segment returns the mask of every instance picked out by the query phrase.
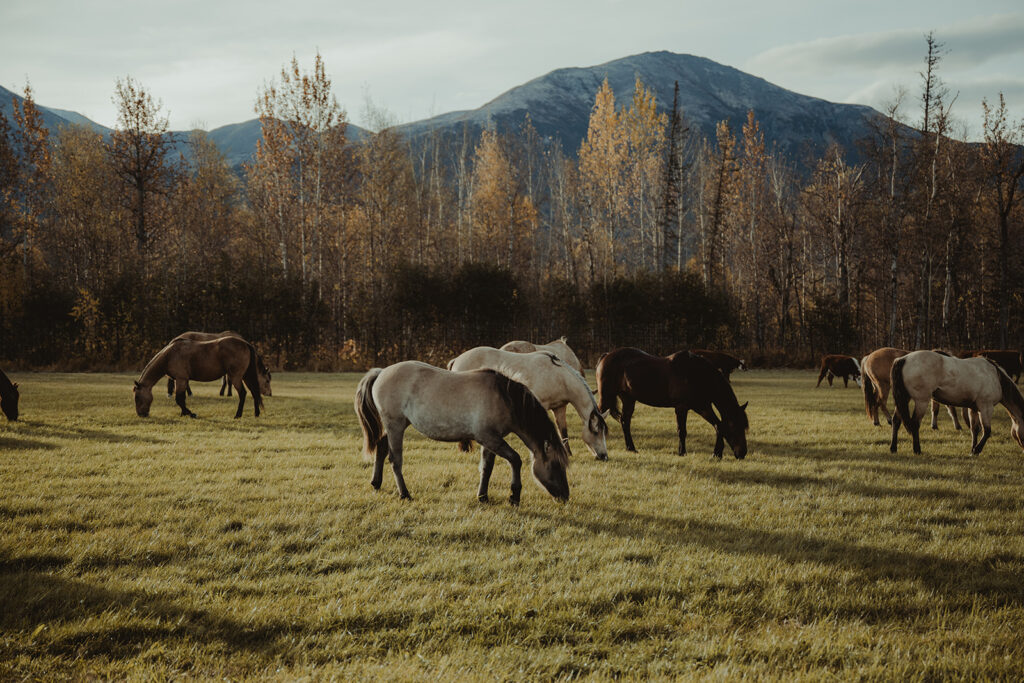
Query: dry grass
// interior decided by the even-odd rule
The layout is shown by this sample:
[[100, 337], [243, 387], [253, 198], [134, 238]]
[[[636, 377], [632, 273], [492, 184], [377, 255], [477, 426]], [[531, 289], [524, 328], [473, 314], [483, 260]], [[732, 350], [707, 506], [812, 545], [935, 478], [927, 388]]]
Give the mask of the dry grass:
[[[886, 429], [871, 427], [856, 389], [813, 389], [814, 372], [735, 373], [737, 394], [751, 405], [750, 453], [745, 461], [711, 459], [712, 430], [692, 417], [687, 458], [676, 457], [673, 412], [639, 407], [633, 423], [639, 454], [626, 454], [614, 423], [609, 463], [594, 462], [575, 438], [571, 502], [560, 506], [534, 484], [525, 486], [521, 508], [476, 502], [476, 458], [408, 433], [405, 472], [415, 502], [399, 502], [388, 469], [381, 493], [372, 492], [351, 401], [358, 375], [275, 375], [275, 391], [260, 419], [233, 420], [234, 399], [218, 399], [214, 384], [200, 386], [190, 404], [201, 419], [180, 419], [172, 403], [158, 396], [149, 420], [134, 416], [128, 375], [21, 374], [23, 422], [0, 422], [0, 679], [119, 678], [467, 678], [513, 680], [586, 676], [601, 678], [739, 678], [1019, 679], [1024, 663], [1024, 521], [1020, 448], [1011, 443], [1002, 413], [982, 457], [969, 457], [969, 438], [945, 422], [924, 436], [924, 456], [912, 456], [905, 436], [898, 457], [888, 454]], [[490, 485], [494, 501], [508, 491], [508, 466], [499, 461]]]

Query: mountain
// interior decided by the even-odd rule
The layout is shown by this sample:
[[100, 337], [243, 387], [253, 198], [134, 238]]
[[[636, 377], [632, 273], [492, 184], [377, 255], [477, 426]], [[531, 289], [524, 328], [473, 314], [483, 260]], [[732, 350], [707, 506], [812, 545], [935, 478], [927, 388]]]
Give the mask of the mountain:
[[855, 142], [869, 133], [869, 122], [882, 114], [867, 106], [834, 103], [792, 92], [733, 68], [699, 57], [668, 52], [649, 52], [586, 68], [562, 68], [509, 90], [476, 110], [449, 113], [400, 126], [402, 131], [415, 138], [435, 129], [448, 132], [464, 125], [477, 130], [493, 124], [500, 129], [520, 126], [527, 112], [540, 136], [561, 140], [565, 152], [575, 154], [586, 135], [590, 114], [597, 91], [606, 77], [615, 95], [617, 108], [629, 105], [637, 77], [654, 92], [661, 111], [671, 109], [675, 82], [679, 83], [680, 106], [693, 131], [713, 139], [717, 122], [727, 119], [737, 137], [750, 109], [754, 111], [769, 144], [775, 142], [794, 159], [802, 160], [808, 152], [818, 155], [834, 141], [853, 151]]
[[[869, 122], [883, 115], [867, 106], [834, 103], [788, 91], [757, 77], [701, 57], [667, 52], [649, 52], [590, 67], [558, 69], [506, 92], [475, 110], [452, 112], [399, 126], [398, 130], [414, 141], [432, 131], [455, 136], [466, 126], [474, 136], [489, 125], [502, 129], [518, 128], [528, 114], [541, 137], [560, 141], [566, 154], [574, 155], [585, 136], [596, 92], [606, 77], [620, 107], [629, 104], [637, 77], [654, 92], [662, 111], [672, 106], [674, 83], [679, 82], [681, 108], [693, 132], [713, 138], [717, 122], [727, 119], [738, 136], [749, 109], [754, 111], [769, 144], [775, 143], [797, 163], [820, 154], [834, 141], [854, 152], [856, 141], [869, 133]], [[258, 119], [220, 127], [208, 133], [235, 168], [251, 157], [261, 132]], [[107, 135], [111, 131], [74, 112], [42, 107], [45, 124], [54, 132], [61, 125], [82, 124]], [[11, 97], [22, 98], [0, 87], [0, 110], [11, 119]], [[174, 132], [176, 146], [187, 154], [188, 132]], [[359, 140], [366, 132], [350, 123], [350, 138]]]

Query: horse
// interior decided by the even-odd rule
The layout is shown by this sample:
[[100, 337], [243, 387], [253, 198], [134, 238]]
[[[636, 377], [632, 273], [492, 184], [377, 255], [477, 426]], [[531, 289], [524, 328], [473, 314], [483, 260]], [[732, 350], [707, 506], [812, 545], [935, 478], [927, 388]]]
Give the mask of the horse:
[[[960, 359], [945, 354], [924, 350], [916, 351], [896, 359], [892, 366], [891, 379], [896, 412], [893, 418], [890, 451], [896, 454], [899, 425], [903, 422], [912, 437], [914, 454], [921, 454], [919, 430], [925, 402], [932, 398], [947, 405], [962, 408], [972, 431], [972, 455], [979, 455], [991, 434], [991, 417], [995, 403], [1002, 403], [1012, 420], [1011, 435], [1024, 450], [1024, 439], [1021, 434], [1021, 424], [1024, 419], [1024, 397], [1006, 371], [993, 361], [983, 357]], [[909, 402], [912, 397], [915, 402], [914, 412], [910, 411]]]
[[491, 370], [452, 372], [416, 361], [404, 361], [383, 369], [375, 368], [367, 372], [358, 385], [354, 402], [362, 430], [364, 460], [375, 455], [371, 486], [378, 491], [381, 487], [384, 458], [390, 455], [393, 473], [401, 499], [411, 499], [402, 474], [404, 432], [410, 424], [430, 439], [447, 442], [476, 441], [482, 445], [478, 497], [481, 502], [488, 501], [488, 486], [496, 455], [505, 458], [512, 466], [511, 505], [519, 505], [521, 489], [521, 458], [503, 438], [513, 432], [524, 442], [533, 456], [532, 471], [537, 482], [559, 501], [568, 501], [569, 489], [566, 474], [569, 458], [545, 409], [523, 384]]
[[253, 395], [255, 417], [259, 416], [262, 405], [263, 386], [269, 389], [270, 374], [252, 344], [236, 337], [224, 337], [208, 341], [174, 340], [157, 353], [146, 366], [133, 388], [136, 410], [139, 417], [147, 417], [152, 403], [152, 386], [165, 375], [169, 375], [174, 379], [176, 388], [176, 402], [181, 409], [181, 415], [195, 418], [196, 414], [186, 407], [186, 390], [189, 380], [212, 381], [226, 374], [237, 391], [239, 402], [234, 418], [241, 418], [246, 396], [245, 386]]
[[448, 363], [447, 370], [457, 372], [480, 369], [491, 369], [525, 385], [547, 410], [553, 411], [556, 425], [567, 453], [571, 456], [566, 419], [566, 406], [571, 404], [583, 422], [582, 439], [598, 460], [608, 460], [606, 440], [607, 431], [606, 416], [599, 411], [593, 394], [582, 375], [557, 355], [547, 352], [518, 353], [482, 346], [467, 351]]
[[707, 360], [721, 372], [728, 379], [732, 372], [738, 368], [744, 371], [748, 370], [744, 360], [724, 352], [701, 349], [696, 349], [691, 352]]
[[582, 375], [583, 371], [582, 365], [576, 355], [567, 344], [567, 340], [565, 336], [545, 344], [535, 344], [531, 342], [518, 340], [509, 342], [500, 347], [500, 350], [518, 353], [530, 353], [539, 351], [551, 353], [564, 361], [572, 368]]
[[[882, 347], [863, 357], [860, 364], [863, 376], [863, 389], [867, 414], [873, 421], [874, 426], [880, 426], [878, 414], [880, 409], [885, 416], [888, 424], [892, 424], [892, 416], [886, 405], [891, 384], [890, 379], [891, 368], [896, 358], [907, 355], [909, 351], [892, 347]], [[933, 400], [931, 404], [931, 429], [938, 430], [939, 403]], [[956, 411], [947, 405], [947, 410], [953, 422], [955, 429], [959, 431], [962, 427]]]
[[829, 386], [833, 386], [833, 377], [842, 377], [844, 384], [844, 388], [848, 388], [848, 380], [852, 377], [858, 386], [862, 386], [861, 375], [861, 366], [857, 359], [850, 356], [838, 354], [829, 354], [822, 357], [820, 371], [816, 386], [819, 387], [823, 379], [827, 378]]
[[978, 350], [976, 351], [966, 352], [960, 355], [961, 358], [976, 357], [984, 357], [994, 361], [1004, 369], [1008, 375], [1012, 377], [1015, 383], [1019, 382], [1022, 372], [1024, 372], [1024, 362], [1021, 351], [1017, 350]]
[[0, 411], [2, 411], [9, 421], [17, 421], [19, 414], [18, 406], [20, 395], [18, 388], [18, 383], [12, 383], [3, 371], [0, 369]]
[[[678, 455], [686, 455], [686, 422], [688, 410], [693, 410], [716, 428], [715, 457], [721, 458], [724, 448], [723, 440], [729, 443], [736, 459], [743, 459], [747, 453], [746, 432], [749, 426], [746, 411], [747, 402], [740, 406], [727, 379], [708, 361], [692, 353], [681, 351], [666, 357], [655, 356], [635, 348], [619, 348], [603, 356], [597, 365], [598, 399], [599, 410], [606, 411], [621, 422], [627, 451], [636, 451], [631, 434], [631, 418], [637, 401], [656, 407], [674, 407], [679, 439]], [[618, 397], [623, 401], [620, 414], [617, 404]], [[715, 414], [714, 408], [718, 409], [720, 416]]]
[[[186, 332], [179, 335], [172, 340], [185, 339], [193, 341], [207, 341], [228, 336], [233, 336], [242, 339], [244, 338], [236, 332], [229, 330], [218, 333], [212, 333], [193, 331]], [[225, 396], [225, 388], [228, 397], [232, 396], [232, 386], [228, 381], [227, 374], [223, 378], [219, 394], [221, 396]], [[167, 394], [168, 398], [172, 397], [174, 392], [174, 379], [169, 377], [167, 385]], [[192, 396], [192, 392], [190, 386], [186, 390], [187, 396]], [[266, 391], [266, 395], [270, 395]]]

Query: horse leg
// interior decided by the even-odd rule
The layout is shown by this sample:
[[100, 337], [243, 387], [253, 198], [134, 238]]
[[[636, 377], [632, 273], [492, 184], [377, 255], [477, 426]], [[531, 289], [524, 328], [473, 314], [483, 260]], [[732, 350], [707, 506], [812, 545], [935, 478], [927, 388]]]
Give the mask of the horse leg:
[[956, 409], [952, 406], [947, 406], [947, 410], [954, 424], [955, 430], [961, 430], [962, 428], [960, 421], [957, 415]]
[[716, 440], [713, 453], [714, 457], [721, 459], [724, 451], [724, 438], [721, 432], [720, 423], [717, 417], [710, 406], [702, 409], [693, 408], [693, 410], [715, 428], [716, 432]]
[[389, 452], [389, 442], [387, 433], [385, 432], [379, 441], [376, 447], [371, 485], [375, 490], [379, 490], [382, 484], [383, 470], [384, 462]]
[[402, 472], [403, 455], [404, 425], [400, 428], [396, 425], [388, 424], [384, 430], [389, 436], [389, 447], [392, 468], [397, 487], [400, 494], [400, 499], [405, 499], [412, 500], [411, 496], [406, 486]]
[[552, 409], [555, 419], [555, 423], [558, 429], [566, 454], [571, 456], [566, 418], [566, 405]]
[[635, 399], [622, 396], [621, 399], [622, 400], [621, 423], [625, 440], [626, 450], [632, 452], [637, 452], [631, 434], [631, 420], [635, 407]]
[[894, 413], [889, 420], [892, 426], [892, 433], [890, 447], [890, 451], [895, 454], [897, 451], [897, 446], [899, 429], [902, 423], [898, 413]]
[[188, 384], [188, 379], [183, 380], [175, 378], [175, 390], [176, 404], [181, 408], [181, 416], [188, 416], [196, 419], [197, 415], [186, 407], [186, 391]]
[[488, 502], [488, 490], [490, 477], [492, 473], [496, 454], [488, 448], [481, 446], [481, 457], [479, 466], [480, 474], [480, 479], [478, 491], [478, 501], [483, 502]]
[[510, 504], [519, 506], [522, 487], [521, 476], [521, 471], [522, 461], [517, 452], [502, 439], [499, 437], [490, 449], [492, 452], [492, 464], [493, 462], [493, 454], [500, 456], [508, 461], [512, 469], [511, 493], [509, 499]]
[[934, 431], [938, 429], [938, 415], [940, 410], [938, 402], [933, 399], [930, 401], [931, 423], [931, 427]]
[[819, 388], [822, 381], [825, 377], [827, 372], [827, 368], [822, 367], [817, 380], [816, 388]]
[[924, 415], [927, 408], [925, 404], [918, 402], [915, 398], [915, 408], [907, 426], [912, 435], [913, 451], [916, 454], [921, 454], [920, 437], [920, 426]]
[[833, 382], [834, 376], [833, 374], [830, 370], [827, 375], [827, 378], [830, 389], [831, 388], [833, 387]]
[[887, 387], [885, 390], [879, 392], [878, 409], [880, 409], [885, 417], [888, 424], [893, 424], [893, 413], [891, 413], [887, 407], [887, 402], [889, 390]]
[[[246, 390], [242, 381], [239, 381], [237, 389], [238, 398], [239, 400], [236, 412], [233, 418], [237, 419], [242, 416], [246, 397]], [[256, 408], [258, 414], [258, 404]], [[257, 403], [255, 399], [253, 403]]]
[[681, 406], [676, 406], [675, 411], [679, 443], [678, 450], [678, 456], [686, 456], [686, 425], [688, 412], [688, 408]]
[[170, 398], [174, 396], [174, 392], [175, 382], [174, 378], [168, 376], [167, 387], [167, 397]]
[[225, 376], [224, 382], [227, 386], [227, 395], [229, 398], [232, 394], [232, 386], [226, 375]]
[[219, 396], [225, 396], [225, 390], [230, 387], [226, 373], [222, 379], [222, 385], [220, 389]]
[[847, 375], [843, 375], [844, 387], [844, 388], [848, 388], [848, 384], [849, 376]]
[[993, 406], [989, 405], [978, 409], [977, 413], [983, 428], [982, 437], [972, 451], [972, 455], [980, 455], [984, 446], [991, 434], [991, 419], [993, 410]]
[[980, 416], [976, 414], [976, 412], [967, 408], [964, 408], [965, 416], [965, 421], [967, 421], [969, 427], [972, 435], [972, 441], [971, 452], [974, 453], [977, 447], [979, 436], [981, 429], [981, 423]]

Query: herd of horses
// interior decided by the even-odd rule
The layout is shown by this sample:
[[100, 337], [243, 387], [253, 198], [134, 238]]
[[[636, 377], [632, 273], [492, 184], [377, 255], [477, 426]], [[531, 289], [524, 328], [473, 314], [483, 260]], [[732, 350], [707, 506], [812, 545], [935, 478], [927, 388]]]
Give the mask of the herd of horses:
[[[498, 348], [483, 346], [470, 349], [449, 362], [444, 369], [414, 360], [369, 370], [358, 383], [353, 403], [362, 429], [364, 458], [373, 462], [372, 487], [381, 488], [385, 460], [389, 460], [400, 497], [411, 498], [402, 473], [404, 433], [410, 425], [429, 439], [456, 443], [467, 453], [475, 442], [481, 446], [478, 498], [485, 502], [496, 457], [504, 458], [512, 468], [510, 503], [520, 503], [522, 459], [504, 438], [515, 433], [532, 453], [531, 471], [537, 482], [557, 500], [567, 500], [570, 493], [566, 471], [571, 452], [566, 417], [569, 406], [580, 416], [583, 442], [597, 460], [607, 460], [608, 416], [620, 422], [627, 451], [636, 451], [631, 424], [636, 403], [675, 409], [679, 455], [686, 455], [687, 413], [693, 411], [715, 428], [714, 457], [721, 458], [727, 443], [737, 460], [746, 456], [747, 403], [740, 404], [730, 382], [731, 371], [747, 368], [743, 360], [723, 352], [706, 350], [682, 351], [663, 357], [634, 348], [619, 348], [601, 356], [596, 368], [597, 392], [588, 386], [579, 360], [563, 338], [543, 345], [517, 340]], [[845, 387], [852, 378], [863, 390], [867, 414], [878, 427], [880, 411], [892, 427], [890, 450], [895, 454], [901, 425], [911, 434], [913, 451], [920, 454], [920, 424], [930, 403], [934, 430], [940, 405], [946, 406], [957, 430], [962, 428], [956, 411], [958, 407], [972, 434], [972, 454], [980, 454], [990, 435], [994, 404], [1001, 402], [1011, 417], [1011, 435], [1023, 449], [1024, 398], [1016, 384], [1022, 370], [1022, 355], [1016, 351], [980, 351], [955, 357], [941, 350], [910, 351], [885, 346], [860, 358], [836, 354], [823, 356], [817, 384], [842, 377]], [[136, 413], [148, 417], [153, 399], [152, 387], [165, 377], [183, 416], [197, 417], [186, 405], [190, 381], [222, 381], [221, 394], [233, 387], [239, 399], [234, 418], [241, 418], [248, 392], [252, 394], [255, 416], [259, 416], [264, 396], [271, 396], [271, 374], [255, 346], [235, 332], [187, 332], [174, 338], [148, 362], [133, 387]], [[0, 408], [10, 421], [18, 418], [18, 387], [0, 370]], [[894, 412], [886, 408], [888, 393], [893, 394]]]

